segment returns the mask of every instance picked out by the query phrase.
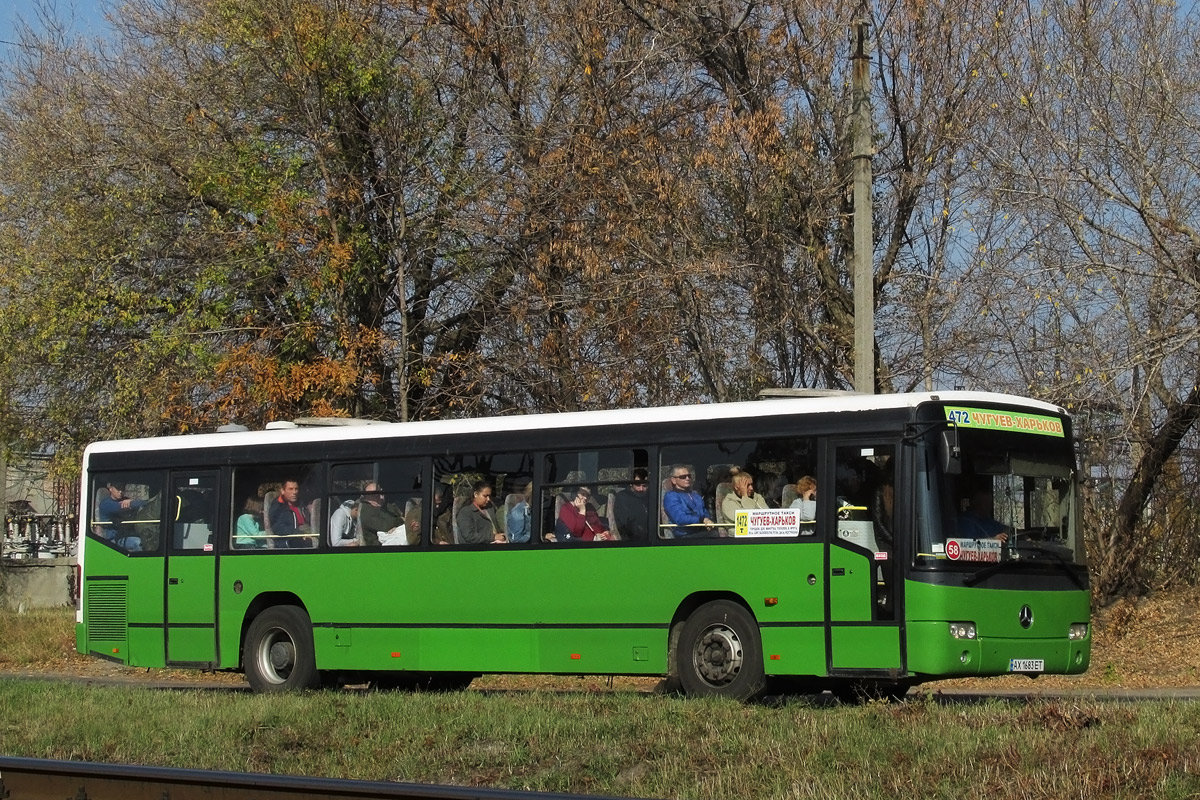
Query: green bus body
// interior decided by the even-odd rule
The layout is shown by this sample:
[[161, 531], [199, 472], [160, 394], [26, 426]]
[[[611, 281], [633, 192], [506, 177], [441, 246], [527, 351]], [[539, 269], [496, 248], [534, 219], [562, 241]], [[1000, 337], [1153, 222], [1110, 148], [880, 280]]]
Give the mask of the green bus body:
[[[820, 513], [813, 527], [783, 538], [733, 539], [678, 540], [668, 531], [641, 541], [553, 543], [542, 540], [549, 531], [550, 504], [540, 531], [528, 544], [436, 546], [427, 532], [416, 546], [335, 548], [315, 538], [302, 549], [237, 549], [230, 544], [238, 503], [229, 488], [251, 463], [321, 462], [313, 496], [333, 507], [335, 464], [353, 459], [345, 437], [312, 443], [307, 432], [268, 432], [269, 448], [257, 446], [256, 434], [228, 434], [252, 443], [221, 448], [207, 435], [201, 448], [186, 447], [186, 437], [130, 443], [87, 456], [82, 509], [95, 506], [98, 476], [159, 470], [177, 494], [130, 527], [148, 549], [130, 552], [107, 539], [96, 519], [83, 520], [77, 650], [134, 666], [248, 670], [258, 690], [301, 688], [332, 677], [402, 683], [405, 677], [458, 676], [460, 685], [480, 673], [663, 675], [678, 680], [688, 693], [751, 696], [773, 679], [814, 690], [874, 687], [890, 691], [935, 678], [1020, 672], [1081, 673], [1090, 657], [1089, 594], [1075, 523], [1070, 490], [1051, 498], [1036, 488], [1043, 472], [1065, 487], [1057, 467], [1027, 467], [1028, 454], [999, 450], [1031, 439], [979, 439], [989, 450], [970, 466], [1019, 488], [1003, 497], [1034, 515], [1044, 506], [1073, 517], [1053, 532], [1030, 523], [1038, 544], [980, 545], [984, 560], [953, 562], [928, 527], [939, 523], [938, 492], [919, 488], [953, 482], [960, 473], [945, 448], [970, 444], [970, 428], [945, 423], [944, 407], [1019, 407], [1015, 398], [954, 392], [953, 402], [923, 396], [823, 417], [814, 437], [813, 470], [831, 486], [842, 467], [840, 453], [876, 457], [883, 442], [895, 480], [894, 545], [852, 546], [841, 538], [882, 523], [841, 521], [862, 507], [818, 495]], [[723, 415], [718, 438], [707, 420], [692, 426], [631, 425], [609, 433], [610, 444], [647, 447], [655, 507], [666, 471], [657, 451], [739, 434]], [[427, 459], [449, 446], [436, 436], [392, 441], [374, 430], [360, 446], [365, 461], [411, 451]], [[206, 539], [198, 546], [181, 535], [185, 507], [176, 486], [205, 488], [212, 502]], [[772, 409], [788, 407], [790, 427], [820, 410], [839, 409], [834, 400], [747, 403], [763, 415], [751, 435], [785, 426]], [[567, 434], [530, 447], [534, 491], [553, 482], [548, 453], [602, 446]], [[1055, 450], [1054, 462], [1072, 459], [1069, 431], [1059, 441], [1037, 438], [1036, 446]], [[760, 475], [786, 459], [763, 456], [754, 462]], [[715, 673], [694, 665], [717, 650]], [[436, 527], [427, 508], [421, 531]], [[297, 436], [294, 456], [288, 454], [287, 435]], [[298, 670], [311, 659], [312, 677]], [[954, 637], [950, 623], [967, 625]]]

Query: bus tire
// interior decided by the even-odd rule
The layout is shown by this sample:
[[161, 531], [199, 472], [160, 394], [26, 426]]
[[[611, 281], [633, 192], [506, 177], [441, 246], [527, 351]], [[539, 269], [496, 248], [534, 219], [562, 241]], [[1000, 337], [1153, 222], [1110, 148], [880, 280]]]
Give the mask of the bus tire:
[[260, 693], [283, 692], [316, 688], [320, 679], [315, 662], [315, 650], [311, 621], [304, 610], [295, 606], [275, 606], [267, 609], [254, 619], [247, 633], [244, 652], [244, 666], [247, 679], [252, 689]]
[[681, 688], [688, 697], [719, 696], [745, 701], [758, 696], [765, 688], [765, 681], [760, 634], [755, 618], [742, 606], [729, 600], [716, 600], [700, 606], [685, 621], [675, 649], [675, 666]]

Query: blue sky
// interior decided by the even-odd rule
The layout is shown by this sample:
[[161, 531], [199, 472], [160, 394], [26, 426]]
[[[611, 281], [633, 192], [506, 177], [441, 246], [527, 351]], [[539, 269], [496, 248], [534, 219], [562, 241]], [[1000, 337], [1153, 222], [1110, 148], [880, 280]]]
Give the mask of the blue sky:
[[[53, 10], [53, 16], [70, 22], [71, 29], [82, 35], [95, 35], [103, 33], [107, 25], [103, 12], [103, 0], [43, 0], [42, 4]], [[15, 28], [18, 18], [23, 18], [36, 26], [38, 0], [0, 0], [0, 54], [6, 53], [16, 39]]]

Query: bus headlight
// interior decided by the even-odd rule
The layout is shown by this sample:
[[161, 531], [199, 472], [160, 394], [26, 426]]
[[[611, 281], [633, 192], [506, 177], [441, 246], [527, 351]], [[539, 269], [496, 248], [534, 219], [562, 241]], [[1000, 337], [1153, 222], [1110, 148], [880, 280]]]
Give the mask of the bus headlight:
[[972, 640], [976, 638], [976, 627], [974, 622], [949, 622], [949, 628], [951, 636], [956, 639], [970, 639]]
[[1081, 640], [1087, 637], [1088, 629], [1088, 623], [1074, 623], [1069, 626], [1068, 639], [1071, 640]]

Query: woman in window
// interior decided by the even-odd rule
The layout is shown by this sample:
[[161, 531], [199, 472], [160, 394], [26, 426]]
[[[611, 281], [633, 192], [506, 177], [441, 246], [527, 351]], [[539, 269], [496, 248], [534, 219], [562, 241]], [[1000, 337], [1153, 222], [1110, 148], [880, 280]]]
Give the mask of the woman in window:
[[585, 487], [581, 486], [568, 493], [571, 500], [561, 506], [556, 531], [559, 540], [610, 541], [616, 538], [608, 529], [599, 516], [595, 508], [590, 502], [591, 492]]

